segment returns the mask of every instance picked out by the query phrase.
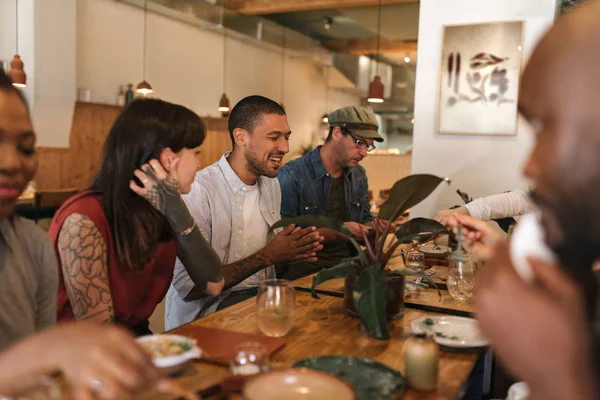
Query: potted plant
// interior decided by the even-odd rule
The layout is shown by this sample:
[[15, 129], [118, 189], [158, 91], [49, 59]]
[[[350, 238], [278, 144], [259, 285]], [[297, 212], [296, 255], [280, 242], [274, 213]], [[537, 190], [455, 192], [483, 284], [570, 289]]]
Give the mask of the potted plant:
[[[359, 244], [352, 234], [342, 222], [333, 218], [318, 216], [302, 216], [282, 219], [271, 228], [274, 229], [292, 224], [332, 229], [345, 237], [352, 243], [358, 254], [354, 257], [342, 260], [338, 265], [319, 271], [313, 280], [313, 297], [318, 298], [315, 288], [325, 281], [336, 278], [346, 278], [345, 306], [350, 315], [358, 315], [370, 335], [378, 339], [389, 340], [388, 320], [401, 314], [404, 308], [404, 292], [405, 276], [412, 275], [420, 276], [432, 282], [428, 276], [421, 271], [408, 269], [391, 270], [387, 264], [399, 246], [403, 244], [413, 244], [413, 247], [431, 240], [447, 232], [446, 228], [433, 219], [415, 218], [403, 224], [394, 232], [389, 231], [390, 224], [398, 219], [405, 211], [421, 202], [442, 182], [449, 182], [449, 178], [442, 178], [432, 175], [411, 175], [396, 182], [392, 188], [390, 198], [380, 207], [379, 218], [388, 221], [386, 229], [381, 231], [376, 225], [368, 232], [363, 232], [364, 250]], [[389, 247], [383, 250], [387, 237], [391, 232], [395, 236]]]

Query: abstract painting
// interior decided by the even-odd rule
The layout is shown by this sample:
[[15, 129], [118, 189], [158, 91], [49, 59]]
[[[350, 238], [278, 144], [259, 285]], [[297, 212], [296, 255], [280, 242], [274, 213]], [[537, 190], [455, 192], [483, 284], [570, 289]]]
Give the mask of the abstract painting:
[[437, 132], [441, 134], [497, 135], [516, 135], [518, 114], [517, 101], [522, 61], [523, 21], [512, 21], [458, 26], [445, 26], [443, 32]]

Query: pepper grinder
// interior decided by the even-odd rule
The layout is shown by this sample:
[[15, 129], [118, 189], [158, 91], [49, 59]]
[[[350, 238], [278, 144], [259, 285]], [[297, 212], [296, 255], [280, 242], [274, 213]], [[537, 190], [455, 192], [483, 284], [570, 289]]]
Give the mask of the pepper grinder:
[[430, 335], [422, 334], [410, 336], [406, 343], [405, 354], [405, 373], [407, 384], [412, 388], [416, 390], [425, 392], [435, 390], [437, 386], [439, 356], [439, 346]]

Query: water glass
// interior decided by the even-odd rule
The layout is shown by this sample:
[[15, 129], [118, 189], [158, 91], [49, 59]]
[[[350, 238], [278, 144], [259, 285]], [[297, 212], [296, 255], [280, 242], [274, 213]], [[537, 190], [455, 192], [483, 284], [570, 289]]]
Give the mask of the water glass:
[[268, 353], [265, 347], [261, 344], [257, 342], [245, 342], [234, 347], [234, 357], [230, 364], [230, 369], [233, 375], [249, 376], [268, 371]]
[[471, 256], [464, 255], [461, 259], [450, 258], [448, 270], [447, 283], [448, 292], [456, 301], [461, 302], [470, 301], [474, 295], [476, 282], [480, 266], [480, 261], [477, 259]]
[[418, 269], [423, 270], [425, 265], [425, 258], [424, 254], [417, 250], [414, 250], [407, 253], [406, 258], [406, 267], [412, 269]]
[[262, 333], [271, 337], [281, 337], [286, 335], [291, 329], [295, 321], [296, 305], [296, 296], [294, 288], [289, 281], [282, 279], [268, 279], [261, 282], [257, 296], [257, 324]]

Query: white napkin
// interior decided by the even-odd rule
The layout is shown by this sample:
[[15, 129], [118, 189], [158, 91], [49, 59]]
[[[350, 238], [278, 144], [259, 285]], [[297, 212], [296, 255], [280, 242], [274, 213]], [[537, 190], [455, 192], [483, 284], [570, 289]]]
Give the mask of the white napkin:
[[525, 257], [534, 257], [552, 264], [557, 260], [555, 256], [544, 240], [544, 232], [537, 214], [533, 213], [524, 216], [515, 228], [510, 241], [510, 257], [516, 271], [525, 282], [530, 283], [534, 280], [533, 272]]
[[506, 400], [528, 400], [530, 393], [528, 385], [524, 382], [518, 382], [509, 387], [508, 394]]

